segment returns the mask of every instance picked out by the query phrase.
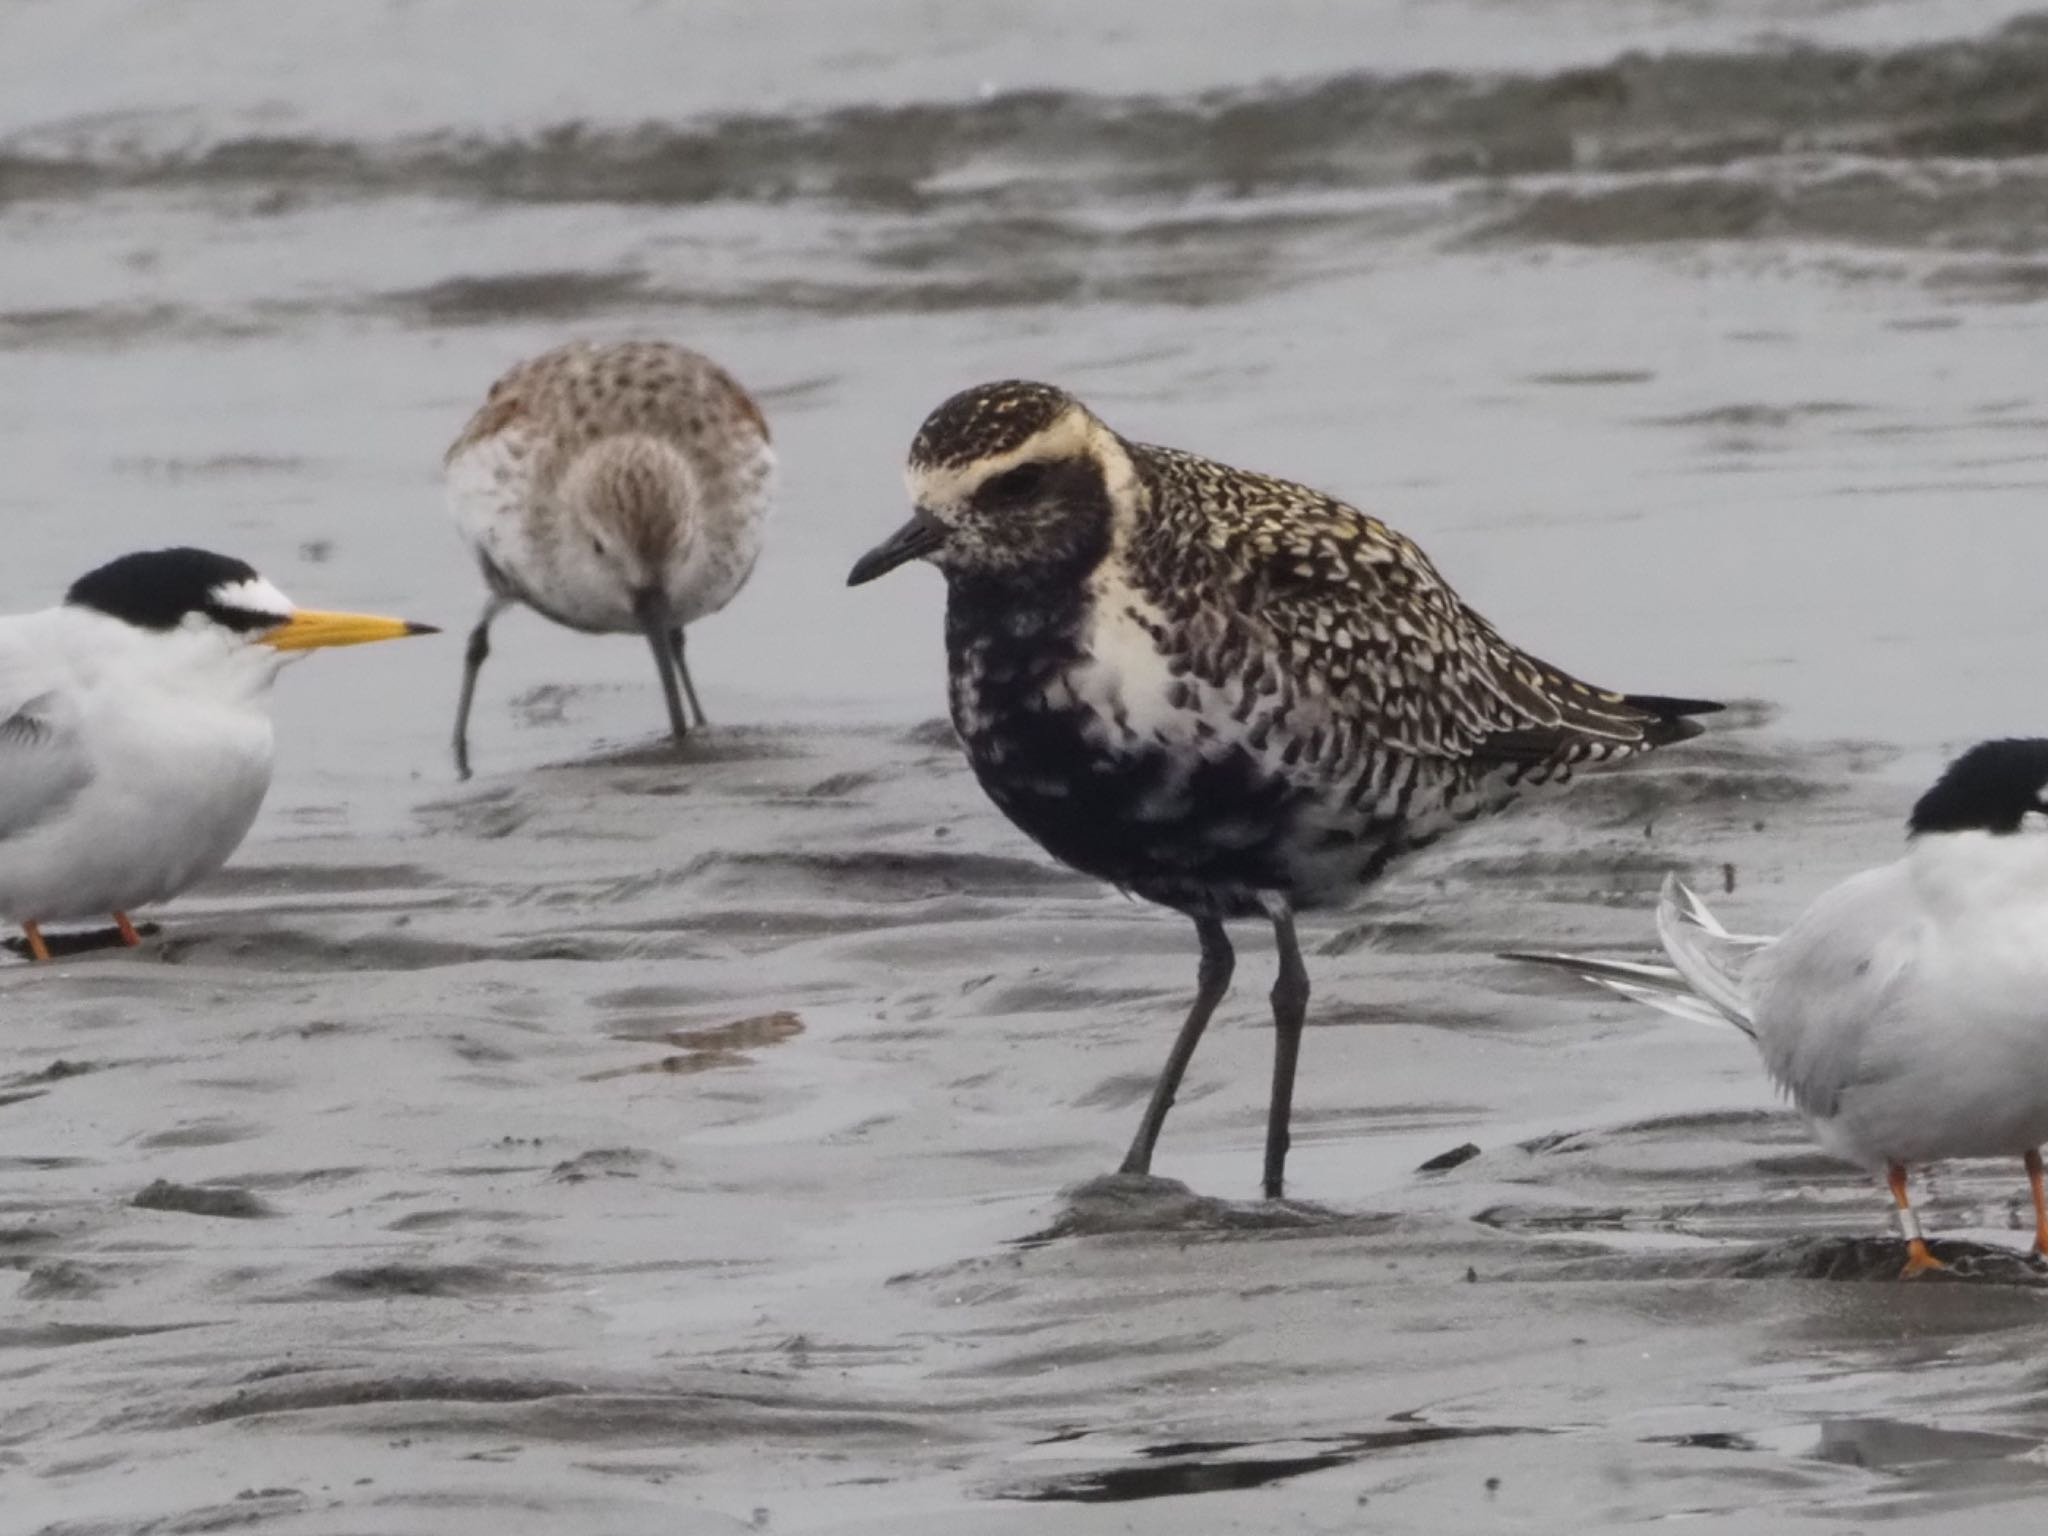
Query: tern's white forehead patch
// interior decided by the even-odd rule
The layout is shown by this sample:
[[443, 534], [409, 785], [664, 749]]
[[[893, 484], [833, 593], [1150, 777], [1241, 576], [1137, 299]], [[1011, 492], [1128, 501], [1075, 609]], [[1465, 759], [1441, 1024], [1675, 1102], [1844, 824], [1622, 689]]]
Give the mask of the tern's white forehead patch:
[[266, 578], [257, 576], [248, 579], [222, 584], [213, 588], [209, 594], [209, 605], [234, 611], [274, 616], [281, 621], [290, 617], [297, 606]]

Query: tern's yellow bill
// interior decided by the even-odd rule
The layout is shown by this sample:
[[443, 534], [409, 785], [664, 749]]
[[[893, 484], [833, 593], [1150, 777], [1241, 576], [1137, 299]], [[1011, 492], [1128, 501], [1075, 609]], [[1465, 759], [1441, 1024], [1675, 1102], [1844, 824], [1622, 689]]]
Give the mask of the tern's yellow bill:
[[303, 650], [361, 644], [439, 632], [435, 626], [383, 616], [298, 609], [281, 624], [261, 636], [262, 642], [278, 650]]

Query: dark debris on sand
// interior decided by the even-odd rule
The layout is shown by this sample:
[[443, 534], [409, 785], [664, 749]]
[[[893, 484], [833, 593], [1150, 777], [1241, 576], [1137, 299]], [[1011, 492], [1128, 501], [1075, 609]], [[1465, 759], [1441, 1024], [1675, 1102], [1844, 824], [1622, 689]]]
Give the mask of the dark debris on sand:
[[[1607, 1255], [1575, 1263], [1568, 1272], [1573, 1278], [1645, 1280], [1722, 1279], [1901, 1283], [1907, 1260], [1906, 1243], [1898, 1237], [1836, 1237], [1799, 1238], [1711, 1252], [1661, 1253], [1625, 1256]], [[2048, 1288], [2048, 1262], [2024, 1249], [1989, 1246], [1965, 1240], [1934, 1238], [1927, 1245], [1946, 1268], [1912, 1277], [1912, 1285], [1968, 1283], [2029, 1288]]]
[[[1805, 1239], [1763, 1246], [1725, 1257], [1715, 1267], [1732, 1278], [1794, 1279], [1842, 1281], [1898, 1281], [1905, 1267], [1908, 1252], [1903, 1239], [1863, 1237]], [[1930, 1238], [1928, 1247], [1947, 1268], [1915, 1276], [1915, 1283], [1968, 1282], [2048, 1288], [2048, 1262], [2031, 1253], [1967, 1241]]]
[[1481, 1149], [1476, 1143], [1466, 1142], [1429, 1158], [1417, 1166], [1416, 1171], [1422, 1173], [1444, 1172], [1456, 1168], [1481, 1155]]
[[[44, 939], [52, 960], [67, 958], [109, 949], [128, 948], [117, 927], [90, 930], [45, 932]], [[26, 940], [18, 936], [0, 937], [0, 946], [26, 962], [30, 957]], [[157, 936], [161, 931], [160, 925], [146, 921], [135, 927], [140, 938], [146, 939]]]
[[[1312, 1436], [1279, 1444], [1232, 1440], [1168, 1442], [1141, 1447], [1127, 1464], [1091, 1470], [997, 1493], [997, 1498], [1031, 1502], [1113, 1503], [1256, 1488], [1355, 1462], [1376, 1455], [1444, 1441], [1548, 1433], [1539, 1429], [1506, 1425], [1456, 1426], [1409, 1422], [1357, 1434]], [[1075, 1433], [1062, 1438], [1077, 1441], [1085, 1436]]]
[[139, 1209], [238, 1219], [258, 1219], [276, 1214], [272, 1207], [245, 1187], [221, 1185], [198, 1186], [178, 1184], [159, 1178], [136, 1194], [129, 1203]]
[[323, 1288], [335, 1293], [364, 1297], [454, 1297], [497, 1293], [522, 1287], [518, 1277], [480, 1265], [389, 1264], [338, 1270], [324, 1278]]

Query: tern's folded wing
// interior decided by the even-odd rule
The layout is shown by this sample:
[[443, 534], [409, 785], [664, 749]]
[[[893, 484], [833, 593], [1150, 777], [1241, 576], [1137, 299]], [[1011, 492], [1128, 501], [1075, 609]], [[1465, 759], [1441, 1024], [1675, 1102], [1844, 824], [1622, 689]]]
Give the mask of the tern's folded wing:
[[81, 744], [75, 703], [62, 688], [36, 685], [49, 682], [18, 663], [12, 667], [0, 646], [0, 859], [9, 841], [21, 838], [64, 809], [92, 779], [91, 763]]
[[1759, 1044], [1770, 1072], [1805, 1113], [1825, 1120], [1839, 1112], [1843, 1093], [1890, 1071], [1879, 1041], [1887, 1021], [1895, 1017], [1902, 989], [1910, 988], [1920, 961], [1924, 927], [1905, 860], [1856, 874], [1822, 894], [1760, 960], [1755, 999]]

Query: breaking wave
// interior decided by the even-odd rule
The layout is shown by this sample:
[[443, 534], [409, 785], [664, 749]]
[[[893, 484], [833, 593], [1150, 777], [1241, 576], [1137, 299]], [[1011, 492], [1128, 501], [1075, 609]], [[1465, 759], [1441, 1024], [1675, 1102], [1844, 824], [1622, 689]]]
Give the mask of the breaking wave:
[[[476, 200], [674, 205], [807, 199], [903, 212], [963, 198], [1059, 202], [1059, 195], [1235, 195], [1577, 173], [1703, 170], [1791, 156], [1853, 156], [1885, 161], [2002, 160], [2048, 153], [2048, 14], [2020, 19], [1982, 38], [1873, 51], [1788, 45], [1735, 52], [1626, 55], [1604, 65], [1533, 74], [1355, 74], [1174, 98], [1018, 91], [971, 102], [849, 107], [801, 116], [750, 115], [619, 127], [570, 122], [504, 138], [448, 133], [372, 142], [286, 136], [237, 138], [172, 147], [101, 135], [53, 145], [45, 133], [0, 145], [0, 204], [140, 188], [267, 190], [297, 196], [431, 195]], [[1702, 201], [1698, 219], [1710, 230], [1749, 228], [1770, 215], [1753, 195]], [[1579, 216], [1593, 226], [1626, 207], [1610, 205]], [[1571, 222], [1555, 205], [1543, 219]]]

